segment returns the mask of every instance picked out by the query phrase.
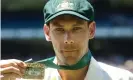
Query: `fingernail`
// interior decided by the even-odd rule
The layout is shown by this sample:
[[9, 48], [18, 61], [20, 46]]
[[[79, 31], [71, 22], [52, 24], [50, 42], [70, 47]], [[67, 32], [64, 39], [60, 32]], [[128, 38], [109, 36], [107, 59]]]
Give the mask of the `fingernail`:
[[21, 66], [22, 64], [25, 69], [27, 66], [25, 63], [21, 63]]
[[26, 67], [28, 66], [24, 63], [23, 62], [24, 67]]

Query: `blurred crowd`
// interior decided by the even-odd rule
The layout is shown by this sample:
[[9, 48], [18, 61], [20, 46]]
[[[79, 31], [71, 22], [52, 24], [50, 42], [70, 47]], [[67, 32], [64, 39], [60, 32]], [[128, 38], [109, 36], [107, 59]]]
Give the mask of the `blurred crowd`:
[[128, 70], [133, 73], [133, 57], [132, 59], [128, 59], [124, 60], [125, 59], [120, 57], [122, 56], [118, 56], [116, 57], [111, 57], [107, 59], [108, 58], [99, 57], [98, 60], [107, 64], [120, 68]]
[[118, 67], [126, 69], [132, 72], [133, 74], [133, 60], [128, 60], [126, 61], [125, 61], [123, 65], [119, 65]]

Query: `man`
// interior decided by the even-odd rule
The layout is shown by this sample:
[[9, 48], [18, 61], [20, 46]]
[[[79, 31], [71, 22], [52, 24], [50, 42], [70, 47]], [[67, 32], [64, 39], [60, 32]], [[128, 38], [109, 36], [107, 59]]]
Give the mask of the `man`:
[[[99, 62], [96, 61], [91, 54], [91, 52], [88, 45], [90, 39], [94, 38], [96, 24], [94, 20], [94, 12], [93, 8], [90, 3], [86, 0], [49, 0], [44, 8], [44, 17], [45, 21], [44, 28], [44, 33], [47, 41], [51, 41], [55, 52], [56, 57], [50, 58], [46, 60], [41, 60], [37, 62], [40, 63], [45, 64], [45, 73], [44, 80], [133, 80], [133, 74], [126, 70], [125, 70], [110, 66], [106, 64]], [[14, 79], [17, 78], [21, 77], [24, 72], [26, 65], [24, 62], [17, 60], [2, 60], [0, 66], [1, 64], [1, 73], [3, 74], [2, 78], [4, 80], [4, 76], [6, 80], [6, 76], [14, 76]], [[4, 74], [5, 73], [9, 73], [12, 72], [11, 74], [5, 75]]]

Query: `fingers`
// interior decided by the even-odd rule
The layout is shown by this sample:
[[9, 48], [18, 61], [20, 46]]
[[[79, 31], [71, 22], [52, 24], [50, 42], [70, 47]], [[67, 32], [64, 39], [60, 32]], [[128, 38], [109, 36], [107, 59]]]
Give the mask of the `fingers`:
[[19, 67], [25, 68], [26, 66], [27, 65], [23, 62], [19, 60], [14, 59], [11, 59], [7, 60], [1, 60], [0, 63], [0, 67], [2, 68], [12, 66], [16, 67], [16, 65], [21, 66]]
[[3, 80], [16, 80], [18, 79], [16, 78], [21, 79], [21, 76], [17, 75], [19, 74], [11, 73], [6, 73], [8, 74], [4, 74], [4, 76], [0, 79]]
[[27, 65], [22, 61], [14, 59], [10, 59], [8, 60], [1, 60], [0, 63], [0, 70], [1, 74], [10, 73], [14, 73], [19, 75], [22, 76], [24, 72]]
[[21, 76], [23, 75], [20, 70], [21, 69], [16, 68], [12, 66], [4, 68], [2, 68], [0, 70], [1, 74], [14, 73], [15, 73]]
[[15, 62], [20, 66], [20, 67], [25, 68], [27, 67], [26, 63], [25, 63], [22, 61], [14, 59], [11, 60]]

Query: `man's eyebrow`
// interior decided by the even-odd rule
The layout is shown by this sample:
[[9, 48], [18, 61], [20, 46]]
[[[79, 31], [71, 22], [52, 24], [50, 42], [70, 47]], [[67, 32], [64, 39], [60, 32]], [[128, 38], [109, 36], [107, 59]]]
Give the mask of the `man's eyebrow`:
[[81, 21], [77, 21], [75, 22], [77, 23], [72, 26], [77, 26], [85, 24], [84, 23], [84, 22], [80, 20]]
[[56, 22], [51, 23], [56, 27], [62, 27], [64, 26]]

